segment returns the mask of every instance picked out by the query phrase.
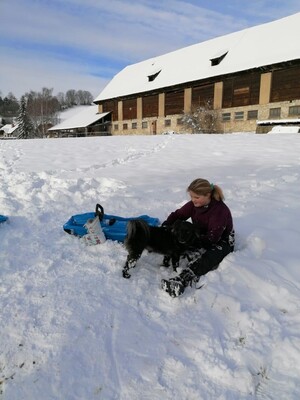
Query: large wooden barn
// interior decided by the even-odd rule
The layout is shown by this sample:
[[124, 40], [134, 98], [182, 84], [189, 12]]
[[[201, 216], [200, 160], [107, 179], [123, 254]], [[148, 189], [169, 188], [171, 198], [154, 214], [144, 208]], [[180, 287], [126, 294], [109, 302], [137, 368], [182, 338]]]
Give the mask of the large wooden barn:
[[168, 131], [185, 132], [187, 127], [182, 125], [183, 116], [200, 107], [205, 108], [209, 103], [217, 116], [216, 120], [218, 132], [232, 132], [247, 131], [268, 132], [274, 124], [300, 124], [300, 12], [288, 17], [210, 40], [128, 66], [118, 73], [93, 102], [98, 105], [98, 113], [110, 113], [111, 124], [110, 131], [111, 135], [128, 134], [160, 134]]

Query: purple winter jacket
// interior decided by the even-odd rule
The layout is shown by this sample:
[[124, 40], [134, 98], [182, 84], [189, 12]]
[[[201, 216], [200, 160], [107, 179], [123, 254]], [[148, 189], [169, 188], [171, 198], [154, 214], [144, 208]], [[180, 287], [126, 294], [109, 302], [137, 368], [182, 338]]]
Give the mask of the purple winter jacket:
[[168, 224], [172, 224], [177, 220], [186, 220], [190, 218], [194, 224], [196, 224], [200, 231], [200, 240], [203, 244], [204, 247], [214, 245], [223, 240], [230, 243], [233, 247], [234, 243], [234, 234], [232, 216], [230, 211], [226, 204], [222, 201], [218, 201], [213, 198], [207, 206], [195, 207], [192, 201], [190, 201], [180, 208], [170, 214], [165, 222]]

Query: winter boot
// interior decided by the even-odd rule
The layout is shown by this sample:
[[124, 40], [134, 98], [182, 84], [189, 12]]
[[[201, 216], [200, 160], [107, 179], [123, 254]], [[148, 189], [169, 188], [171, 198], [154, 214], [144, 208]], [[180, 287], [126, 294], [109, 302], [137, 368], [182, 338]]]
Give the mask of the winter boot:
[[199, 277], [196, 276], [192, 270], [188, 268], [188, 269], [183, 270], [177, 277], [172, 278], [168, 280], [162, 279], [161, 282], [161, 288], [165, 291], [172, 297], [177, 297], [184, 293], [185, 288], [190, 285], [191, 287], [194, 281], [195, 283], [199, 281]]

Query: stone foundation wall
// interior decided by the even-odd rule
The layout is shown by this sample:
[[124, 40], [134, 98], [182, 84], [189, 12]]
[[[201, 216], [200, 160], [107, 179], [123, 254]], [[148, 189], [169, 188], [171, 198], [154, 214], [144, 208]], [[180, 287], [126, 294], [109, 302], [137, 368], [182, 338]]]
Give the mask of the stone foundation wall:
[[[294, 106], [300, 106], [300, 100], [291, 101], [258, 105], [256, 105], [223, 109], [218, 111], [219, 115], [217, 123], [217, 131], [220, 133], [245, 132], [256, 132], [263, 133], [267, 132], [271, 129], [270, 125], [269, 127], [262, 128], [261, 125], [258, 129], [257, 121], [271, 120], [296, 118], [289, 116], [289, 107]], [[163, 134], [168, 132], [185, 133], [189, 131], [179, 122], [183, 114], [179, 114], [162, 117], [145, 118], [141, 120], [136, 119], [134, 120], [114, 121], [112, 124], [112, 135], [138, 135], [136, 134], [147, 135]], [[270, 117], [270, 108], [281, 108], [281, 114], [279, 118]], [[254, 111], [257, 110], [257, 119], [248, 119], [248, 111]], [[235, 120], [235, 113], [244, 111], [244, 118], [240, 120]], [[222, 121], [222, 114], [229, 112], [231, 116], [229, 121]], [[132, 124], [136, 124], [136, 128], [132, 128]], [[127, 129], [124, 129], [124, 124], [127, 124]], [[117, 124], [118, 126], [118, 130], [114, 129]]]

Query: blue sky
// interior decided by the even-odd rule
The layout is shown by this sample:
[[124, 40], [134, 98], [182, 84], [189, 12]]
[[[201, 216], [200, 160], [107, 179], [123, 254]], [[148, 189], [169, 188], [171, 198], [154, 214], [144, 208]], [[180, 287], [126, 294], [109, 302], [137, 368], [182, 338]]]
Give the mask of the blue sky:
[[127, 65], [137, 62], [222, 35], [278, 19], [300, 11], [299, 0], [213, 0], [139, 0], [0, 0], [0, 91], [3, 98], [11, 91], [17, 98], [30, 90], [39, 91], [44, 87], [53, 88], [53, 95], [70, 89], [90, 91], [95, 98], [113, 76]]

